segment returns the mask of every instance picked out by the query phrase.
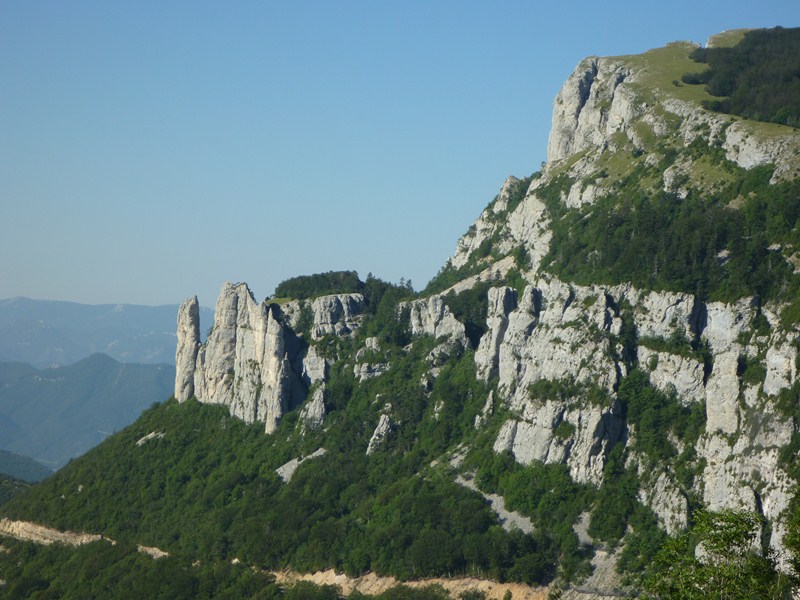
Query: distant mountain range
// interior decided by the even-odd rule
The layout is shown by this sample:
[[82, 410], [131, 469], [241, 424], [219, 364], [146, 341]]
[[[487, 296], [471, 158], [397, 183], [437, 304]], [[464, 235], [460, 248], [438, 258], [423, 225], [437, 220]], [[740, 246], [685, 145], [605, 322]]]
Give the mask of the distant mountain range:
[[[57, 367], [72, 364], [95, 353], [104, 353], [121, 362], [151, 364], [174, 364], [176, 341], [175, 330], [178, 305], [148, 306], [125, 304], [88, 305], [70, 302], [38, 300], [18, 297], [0, 300], [0, 361], [27, 363], [36, 367]], [[213, 318], [213, 310], [201, 308], [201, 321], [210, 325]]]
[[74, 364], [63, 367], [40, 369], [21, 363], [0, 363], [0, 448], [33, 458], [56, 470], [71, 458], [81, 455], [109, 435], [133, 422], [144, 409], [169, 397], [173, 391], [175, 372], [174, 366], [165, 364], [146, 365], [121, 363], [103, 354], [94, 354]]
[[32, 483], [38, 482], [52, 474], [53, 470], [33, 459], [16, 453], [5, 450], [0, 450], [0, 477], [4, 475], [22, 481]]

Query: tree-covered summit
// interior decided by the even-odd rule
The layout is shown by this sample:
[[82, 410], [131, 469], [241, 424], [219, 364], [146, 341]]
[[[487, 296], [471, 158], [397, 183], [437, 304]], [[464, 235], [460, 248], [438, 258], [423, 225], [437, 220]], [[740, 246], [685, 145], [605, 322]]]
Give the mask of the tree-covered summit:
[[683, 82], [691, 84], [706, 84], [708, 92], [719, 99], [703, 102], [704, 107], [714, 111], [742, 116], [749, 119], [779, 123], [800, 128], [800, 28], [788, 28], [776, 27], [772, 29], [759, 29], [746, 32], [742, 40], [732, 47], [715, 47], [699, 48], [690, 55], [695, 61], [708, 64], [708, 69], [698, 74], [683, 75]]

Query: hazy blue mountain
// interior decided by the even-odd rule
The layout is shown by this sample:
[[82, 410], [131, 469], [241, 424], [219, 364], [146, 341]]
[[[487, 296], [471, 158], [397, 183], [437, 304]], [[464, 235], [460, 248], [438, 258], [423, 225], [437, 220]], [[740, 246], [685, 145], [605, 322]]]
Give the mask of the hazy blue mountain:
[[32, 483], [38, 482], [50, 475], [54, 471], [35, 460], [26, 456], [4, 450], [0, 450], [0, 476], [4, 475], [19, 480]]
[[[125, 304], [88, 305], [70, 302], [38, 300], [19, 297], [0, 301], [0, 361], [28, 363], [37, 367], [52, 367], [72, 364], [94, 353], [104, 353], [119, 361], [145, 364], [174, 363], [176, 341], [175, 328], [178, 305], [148, 306]], [[213, 310], [201, 308], [201, 321], [211, 324]]]
[[40, 369], [21, 363], [0, 363], [0, 448], [35, 458], [49, 467], [58, 468], [71, 458], [82, 454], [109, 435], [133, 422], [146, 407], [170, 397], [174, 383], [174, 366], [165, 364], [144, 365], [120, 363], [104, 354], [95, 354], [67, 367]]

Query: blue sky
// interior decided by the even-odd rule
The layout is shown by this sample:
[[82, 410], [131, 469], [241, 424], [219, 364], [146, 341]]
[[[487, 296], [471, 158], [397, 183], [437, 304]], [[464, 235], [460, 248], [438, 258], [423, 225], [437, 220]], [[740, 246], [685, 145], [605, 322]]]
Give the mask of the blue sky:
[[211, 307], [224, 280], [247, 281], [259, 300], [269, 295], [280, 280], [299, 274], [351, 268], [396, 282], [404, 276], [421, 289], [452, 254], [456, 241], [496, 193], [507, 175], [528, 176], [545, 160], [553, 97], [576, 64], [585, 56], [639, 53], [675, 40], [705, 41], [711, 34], [737, 27], [800, 26], [800, 5], [796, 1], [616, 2], [327, 1], [259, 2], [29, 2], [0, 0], [0, 298], [18, 296], [95, 303], [174, 304], [195, 293]]

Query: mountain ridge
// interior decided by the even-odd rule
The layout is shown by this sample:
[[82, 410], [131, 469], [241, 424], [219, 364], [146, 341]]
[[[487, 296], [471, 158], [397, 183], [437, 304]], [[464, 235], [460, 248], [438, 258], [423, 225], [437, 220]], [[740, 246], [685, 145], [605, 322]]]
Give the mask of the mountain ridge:
[[[588, 58], [581, 62], [556, 97], [547, 164], [527, 179], [510, 178], [457, 245], [454, 255], [423, 296], [373, 278], [361, 293], [256, 300], [245, 283], [223, 284], [209, 337], [201, 341], [196, 297], [183, 303], [178, 312], [175, 399], [147, 411], [141, 419], [2, 510], [7, 514], [77, 528], [99, 525], [104, 532], [176, 553], [309, 571], [331, 567], [355, 576], [368, 571], [406, 577], [464, 572], [547, 585], [567, 599], [627, 594], [658, 586], [664, 552], [686, 542], [672, 562], [690, 573], [713, 573], [714, 549], [698, 559], [686, 531], [702, 534], [703, 514], [754, 514], [745, 536], [764, 558], [755, 564], [747, 553], [730, 557], [738, 572], [763, 575], [736, 585], [768, 585], [780, 597], [790, 597], [785, 577], [798, 563], [797, 449], [800, 445], [800, 331], [795, 292], [799, 290], [796, 183], [800, 174], [800, 131], [703, 110], [704, 90], [679, 83], [683, 72], [702, 69], [688, 57], [695, 45], [680, 43], [632, 57]], [[505, 530], [480, 495], [457, 484], [459, 477], [470, 477], [483, 494], [496, 493], [535, 525], [530, 533]], [[605, 578], [590, 590], [581, 583], [602, 570]], [[299, 464], [291, 478], [282, 478], [280, 469], [293, 460]], [[64, 503], [54, 506], [45, 499], [60, 494]]]
[[96, 353], [68, 366], [54, 368], [38, 369], [25, 363], [0, 363], [0, 428], [2, 448], [32, 457], [53, 468], [59, 468], [71, 459], [82, 454], [111, 434], [132, 422], [146, 408], [169, 397], [175, 370], [171, 365], [143, 365], [119, 362], [104, 354]]
[[[177, 305], [148, 306], [127, 304], [90, 304], [53, 300], [38, 300], [25, 297], [0, 299], [0, 362], [25, 362], [37, 367], [66, 366], [97, 352], [105, 353], [120, 361], [147, 364], [174, 362], [174, 316]], [[210, 323], [212, 314], [210, 309], [202, 308], [203, 320]]]

